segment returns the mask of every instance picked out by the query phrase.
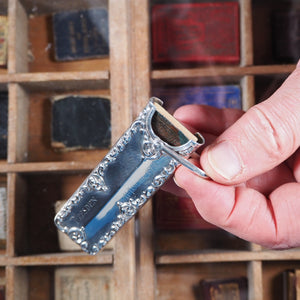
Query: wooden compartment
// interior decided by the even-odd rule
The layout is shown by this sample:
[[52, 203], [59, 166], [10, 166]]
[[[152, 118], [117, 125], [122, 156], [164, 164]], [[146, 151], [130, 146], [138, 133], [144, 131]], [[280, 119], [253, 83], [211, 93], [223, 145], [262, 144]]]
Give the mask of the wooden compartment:
[[288, 296], [284, 294], [283, 285], [283, 271], [290, 270], [299, 269], [300, 265], [299, 261], [274, 261], [270, 262], [263, 262], [263, 277], [264, 299], [269, 300], [275, 300], [284, 299]]
[[229, 233], [225, 231], [218, 229], [209, 229], [205, 230], [185, 230], [169, 232], [165, 231], [160, 231], [156, 232], [155, 239], [155, 253], [174, 253], [198, 253], [210, 251], [242, 250], [249, 250], [249, 243], [236, 237]]
[[[24, 162], [37, 162], [70, 161], [83, 162], [88, 160], [96, 165], [106, 153], [108, 149], [78, 150], [63, 151], [55, 148], [51, 145], [51, 108], [52, 110], [51, 98], [60, 95], [95, 95], [108, 97], [108, 90], [97, 89], [97, 83], [101, 86], [98, 81], [87, 81], [84, 85], [75, 87], [76, 83], [72, 83], [64, 82], [60, 84], [50, 82], [48, 87], [42, 89], [39, 84], [27, 85], [10, 85], [12, 106], [20, 118], [12, 118], [11, 127], [15, 127], [19, 129], [16, 135], [11, 134], [10, 144], [8, 153], [9, 161]], [[92, 89], [82, 89], [84, 87]]]
[[[214, 279], [221, 279], [239, 277], [247, 277], [247, 263], [223, 263], [215, 264], [210, 264], [174, 265], [166, 266], [159, 266], [157, 270], [157, 280], [158, 282], [156, 292], [157, 299], [167, 300], [192, 299], [203, 299], [203, 295], [201, 294], [200, 283], [201, 280]], [[214, 272], [217, 268], [218, 272]]]
[[27, 298], [30, 299], [54, 299], [54, 293], [55, 289], [54, 282], [54, 268], [52, 267], [26, 267], [28, 268], [23, 268], [27, 277], [28, 285], [28, 293]]
[[[282, 11], [294, 11], [300, 8], [298, 1], [290, 0], [286, 1], [282, 0], [276, 1], [267, 0], [265, 1], [253, 0], [252, 6], [253, 12], [252, 14], [253, 18], [253, 46], [254, 64], [259, 65], [287, 63], [291, 63], [291, 61], [278, 59], [275, 54], [276, 34], [274, 28], [274, 13]], [[290, 30], [296, 30], [295, 28]], [[289, 45], [285, 45], [286, 48]]]
[[54, 42], [52, 20], [52, 15], [57, 12], [81, 10], [91, 8], [101, 7], [107, 9], [107, 0], [85, 2], [81, 0], [72, 1], [72, 2], [57, 3], [41, 1], [32, 1], [28, 0], [20, 1], [11, 1], [15, 7], [12, 8], [11, 21], [15, 23], [15, 28], [10, 29], [19, 37], [14, 40], [15, 53], [16, 57], [11, 57], [10, 71], [23, 72], [61, 72], [109, 70], [109, 57], [93, 59], [88, 59], [77, 61], [71, 61], [63, 62], [55, 60], [54, 49]]
[[54, 174], [27, 174], [17, 175], [16, 180], [16, 185], [20, 195], [15, 204], [15, 209], [19, 216], [22, 212], [23, 220], [19, 217], [15, 219], [16, 232], [23, 232], [16, 241], [16, 247], [15, 252], [19, 255], [27, 255], [47, 253], [55, 253], [60, 251], [58, 243], [58, 233], [53, 221], [55, 214], [55, 202], [61, 200], [68, 199], [82, 182], [88, 174]]
[[[88, 174], [83, 172], [69, 172], [59, 173], [53, 172], [49, 173], [45, 173], [33, 174], [27, 173], [12, 175], [10, 181], [10, 187], [14, 192], [14, 203], [10, 203], [14, 207], [15, 214], [10, 216], [10, 246], [9, 250], [18, 256], [29, 256], [45, 254], [45, 257], [57, 253], [64, 253], [64, 255], [81, 255], [85, 253], [79, 250], [66, 251], [59, 245], [58, 232], [53, 220], [56, 213], [56, 202], [69, 199]], [[113, 250], [111, 242], [105, 249]], [[87, 259], [90, 256], [85, 255]], [[11, 232], [12, 228], [15, 231]]]
[[[152, 202], [148, 202], [135, 219], [126, 224], [116, 236], [113, 250], [106, 250], [93, 257], [81, 252], [62, 252], [59, 248], [56, 229], [53, 223], [55, 201], [69, 198], [84, 178], [108, 150], [77, 151], [65, 153], [53, 151], [49, 144], [50, 96], [73, 93], [93, 95], [98, 94], [110, 95], [111, 100], [112, 144], [116, 141], [142, 109], [156, 87], [187, 85], [238, 84], [242, 89], [243, 110], [247, 110], [258, 101], [266, 99], [283, 81], [294, 68], [295, 64], [283, 65], [273, 60], [270, 21], [271, 11], [278, 6], [296, 5], [296, 1], [238, 0], [240, 12], [240, 43], [241, 59], [239, 65], [191, 65], [174, 69], [153, 66], [151, 62], [151, 39], [150, 16], [151, 6], [156, 3], [180, 3], [184, 0], [97, 0], [83, 1], [8, 0], [0, 2], [0, 13], [9, 15], [9, 42], [8, 67], [0, 70], [0, 90], [9, 90], [9, 135], [7, 160], [0, 160], [0, 183], [7, 186], [8, 201], [7, 240], [4, 249], [0, 250], [0, 278], [5, 278], [7, 300], [55, 299], [55, 270], [66, 266], [83, 269], [88, 266], [104, 266], [110, 270], [114, 287], [113, 299], [197, 299], [197, 287], [200, 279], [240, 276], [247, 276], [249, 285], [248, 300], [280, 299], [280, 284], [277, 277], [284, 269], [298, 267], [300, 259], [299, 249], [288, 251], [272, 251], [241, 240], [220, 230], [167, 232], [154, 230]], [[52, 13], [95, 7], [99, 6], [109, 7], [110, 56], [105, 58], [67, 62], [57, 62], [53, 60], [53, 40], [51, 32], [51, 17]]]
[[94, 162], [95, 166], [104, 156], [108, 149], [100, 149], [78, 150], [71, 149], [67, 151], [53, 147], [51, 144], [51, 139], [52, 107], [51, 98], [58, 96], [74, 95], [91, 96], [102, 96], [109, 97], [107, 94], [108, 90], [101, 90], [95, 89], [93, 90], [70, 90], [58, 91], [54, 90], [50, 91], [27, 91], [29, 99], [28, 134], [29, 132], [28, 140], [27, 161], [31, 162], [60, 161], [80, 161], [82, 162], [87, 161]]
[[[83, 265], [79, 267], [68, 267], [43, 266], [21, 266], [15, 267], [9, 270], [9, 276], [15, 280], [14, 285], [14, 290], [9, 290], [8, 295], [14, 299], [24, 299], [22, 300], [32, 299], [36, 300], [41, 299], [49, 300], [56, 299], [63, 296], [66, 297], [85, 295], [91, 290], [98, 290], [94, 283], [102, 283], [106, 293], [102, 293], [106, 296], [112, 294], [112, 275], [111, 268], [108, 266], [99, 265], [89, 266]], [[55, 289], [59, 284], [59, 289], [57, 292]], [[86, 276], [82, 276], [84, 272]], [[59, 271], [58, 275], [55, 274]], [[55, 296], [58, 291], [59, 293]]]

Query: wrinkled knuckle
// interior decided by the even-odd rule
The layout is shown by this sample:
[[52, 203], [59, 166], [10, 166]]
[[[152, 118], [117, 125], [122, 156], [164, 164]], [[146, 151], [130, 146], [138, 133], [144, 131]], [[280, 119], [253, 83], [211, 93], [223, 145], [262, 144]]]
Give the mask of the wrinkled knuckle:
[[256, 142], [261, 146], [268, 155], [271, 160], [277, 161], [281, 159], [285, 153], [290, 151], [289, 148], [293, 148], [294, 140], [293, 131], [288, 129], [286, 122], [284, 122], [279, 118], [261, 106], [258, 105], [251, 108], [252, 112], [255, 116], [254, 118], [255, 122], [254, 126], [258, 129]]
[[281, 250], [290, 248], [293, 246], [284, 238], [277, 238], [273, 240], [270, 240], [268, 244], [270, 249], [277, 250]]

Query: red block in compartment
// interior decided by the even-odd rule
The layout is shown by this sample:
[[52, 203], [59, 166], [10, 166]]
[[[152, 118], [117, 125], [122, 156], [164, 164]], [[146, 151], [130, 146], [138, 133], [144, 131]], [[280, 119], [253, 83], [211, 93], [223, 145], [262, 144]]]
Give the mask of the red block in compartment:
[[152, 58], [154, 63], [177, 63], [187, 62], [204, 63], [225, 63], [232, 64], [239, 63], [240, 59], [239, 15], [239, 7], [238, 2], [225, 2], [219, 3], [214, 2], [210, 3], [194, 3], [172, 4], [164, 4], [154, 5], [152, 9]]
[[199, 214], [193, 202], [190, 198], [178, 197], [171, 194], [160, 189], [156, 194], [154, 198], [154, 213], [155, 223], [156, 229], [161, 230], [197, 230], [214, 229], [218, 228], [214, 225], [209, 223], [202, 218]]

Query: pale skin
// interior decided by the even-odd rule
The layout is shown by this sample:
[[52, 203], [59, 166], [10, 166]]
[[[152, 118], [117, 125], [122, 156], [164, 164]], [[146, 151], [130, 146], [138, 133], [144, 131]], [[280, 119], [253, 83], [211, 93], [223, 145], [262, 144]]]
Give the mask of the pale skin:
[[[238, 110], [225, 109], [221, 110], [212, 107], [192, 105], [181, 107], [174, 114], [176, 118], [192, 130], [201, 132], [206, 140], [206, 146], [198, 158], [193, 157], [193, 162], [199, 165], [213, 180], [208, 180], [201, 178], [182, 166], [177, 169], [174, 177], [176, 182], [192, 199], [201, 216], [208, 221], [244, 239], [267, 247], [280, 249], [300, 246], [300, 107], [300, 63], [297, 67], [278, 90], [267, 100], [251, 108], [245, 113]], [[169, 185], [168, 189], [176, 193], [184, 193], [178, 188], [174, 188]]]

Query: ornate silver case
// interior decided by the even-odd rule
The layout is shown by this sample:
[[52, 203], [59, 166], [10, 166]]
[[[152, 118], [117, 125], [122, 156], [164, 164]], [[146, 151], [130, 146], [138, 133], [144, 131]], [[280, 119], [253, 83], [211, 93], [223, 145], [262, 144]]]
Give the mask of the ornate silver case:
[[205, 142], [201, 135], [193, 135], [186, 130], [183, 134], [183, 144], [178, 146], [172, 146], [160, 137], [153, 129], [152, 119], [156, 112], [163, 112], [162, 101], [156, 98], [151, 98], [148, 104], [129, 128], [70, 198], [55, 217], [55, 223], [59, 230], [65, 233], [85, 251], [90, 254], [95, 254], [104, 247], [107, 243], [127, 221], [131, 219], [146, 202], [166, 181], [173, 173], [180, 163], [185, 165], [199, 175], [205, 178], [205, 173], [184, 159]]

